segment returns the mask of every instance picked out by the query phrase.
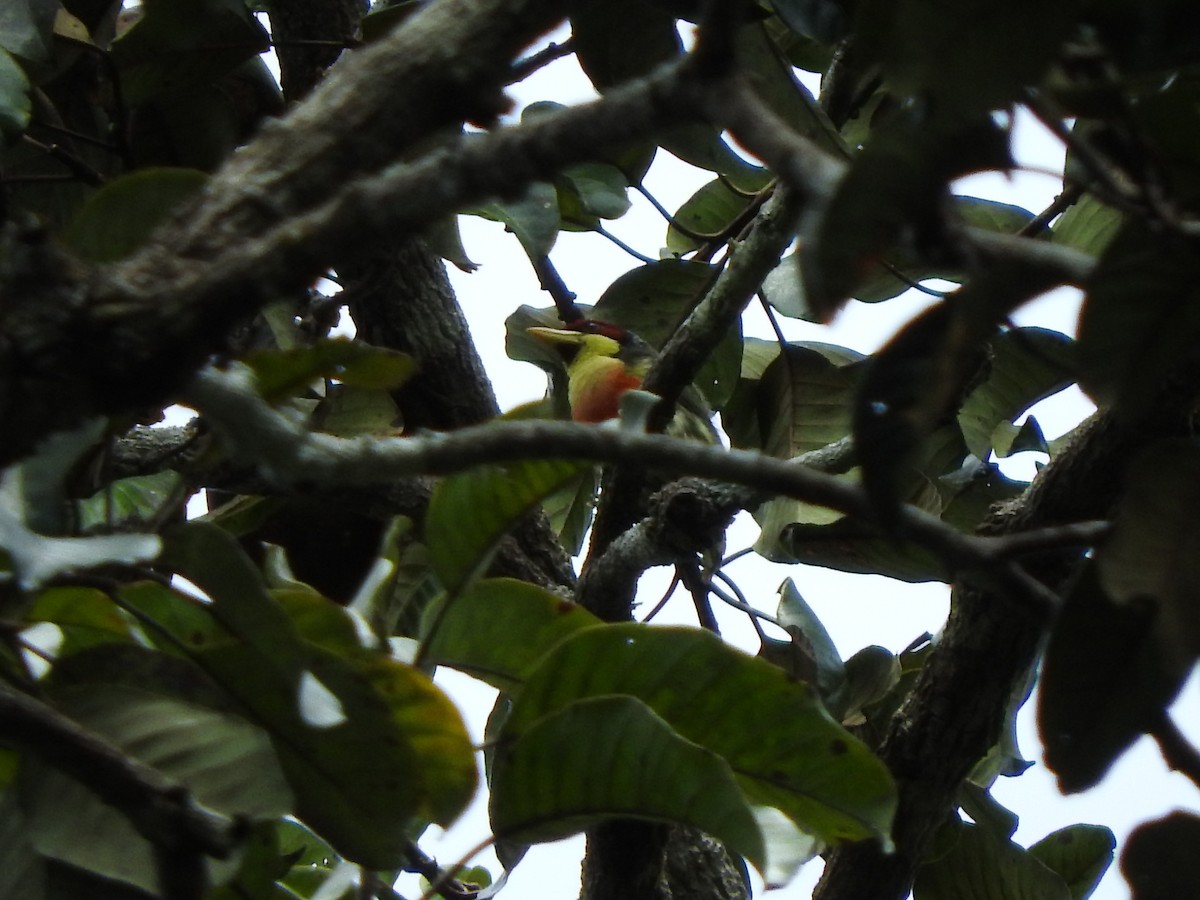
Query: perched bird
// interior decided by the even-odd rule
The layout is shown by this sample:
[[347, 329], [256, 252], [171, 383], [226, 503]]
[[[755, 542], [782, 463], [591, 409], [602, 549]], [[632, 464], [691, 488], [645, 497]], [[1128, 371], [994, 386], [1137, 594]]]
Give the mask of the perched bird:
[[[527, 331], [536, 338], [555, 347], [566, 364], [568, 380], [568, 397], [573, 419], [580, 422], [597, 423], [618, 417], [620, 397], [628, 391], [639, 389], [658, 352], [637, 335], [615, 324], [589, 319], [580, 319], [566, 324], [563, 328], [531, 327]], [[666, 433], [709, 443], [720, 443], [710, 418], [712, 414], [699, 391], [690, 385], [679, 398], [675, 414], [666, 429]]]

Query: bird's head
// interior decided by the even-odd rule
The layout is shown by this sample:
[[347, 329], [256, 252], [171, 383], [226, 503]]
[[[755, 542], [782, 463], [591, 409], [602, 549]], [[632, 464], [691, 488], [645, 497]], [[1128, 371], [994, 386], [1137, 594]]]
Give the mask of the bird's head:
[[568, 367], [591, 358], [615, 358], [630, 366], [641, 369], [648, 365], [654, 355], [653, 349], [635, 334], [616, 324], [592, 319], [577, 319], [559, 328], [537, 326], [528, 328], [528, 332], [539, 340], [554, 347]]

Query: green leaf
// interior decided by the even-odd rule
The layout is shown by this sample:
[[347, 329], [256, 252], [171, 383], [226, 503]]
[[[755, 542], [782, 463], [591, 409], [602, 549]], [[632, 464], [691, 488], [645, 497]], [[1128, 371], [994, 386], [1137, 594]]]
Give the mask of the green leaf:
[[51, 52], [56, 15], [60, 8], [59, 0], [11, 0], [0, 7], [0, 50], [31, 61], [39, 62], [47, 59]]
[[[774, 500], [757, 513], [763, 531], [754, 549], [774, 562], [816, 565], [853, 573], [881, 575], [909, 582], [950, 581], [954, 574], [931, 552], [914, 544], [900, 542], [870, 525], [831, 514], [822, 516], [818, 507], [793, 507], [790, 512], [800, 511], [801, 516], [788, 520], [788, 507], [776, 507]], [[994, 503], [1019, 495], [1025, 486], [1004, 477], [995, 467], [981, 463], [961, 464], [965, 450], [955, 428], [942, 428], [929, 438], [918, 455], [927, 461], [915, 463], [906, 484], [908, 499], [941, 516], [946, 523], [966, 532], [973, 531]]]
[[1029, 407], [1072, 383], [1073, 359], [1073, 341], [1061, 333], [1039, 328], [1020, 328], [1003, 332], [990, 343], [990, 360], [986, 379], [972, 390], [960, 409], [957, 418], [969, 450], [979, 459], [987, 461], [993, 449], [993, 434], [1001, 423], [1010, 422]]
[[848, 158], [849, 152], [841, 136], [825, 111], [808, 90], [795, 76], [790, 61], [785, 58], [779, 46], [771, 38], [766, 22], [748, 22], [738, 29], [735, 41], [736, 51], [742, 64], [742, 74], [764, 103], [795, 131], [812, 141], [821, 149], [840, 158]]
[[809, 322], [818, 322], [817, 314], [809, 306], [800, 267], [799, 257], [795, 252], [782, 258], [779, 263], [765, 278], [761, 290], [762, 297], [781, 315]]
[[[505, 740], [497, 750], [490, 803], [492, 826], [498, 837], [531, 842], [556, 840], [582, 830], [602, 819], [636, 817], [688, 825], [713, 836], [761, 870], [765, 867], [764, 840], [727, 762], [715, 753], [682, 738], [647, 705], [629, 696], [596, 696], [567, 704], [530, 723], [516, 740]], [[608, 735], [611, 739], [594, 741], [593, 735]]]
[[498, 543], [520, 516], [549, 494], [575, 478], [592, 464], [563, 460], [529, 460], [480, 467], [444, 479], [434, 488], [425, 522], [425, 539], [434, 569], [447, 591], [453, 593], [465, 586], [485, 569]]
[[[284, 774], [296, 797], [296, 813], [347, 857], [371, 868], [389, 869], [401, 863], [403, 839], [412, 820], [423, 819], [448, 824], [468, 802], [475, 786], [475, 767], [469, 739], [454, 705], [423, 674], [373, 649], [306, 640], [283, 606], [268, 594], [252, 564], [220, 529], [193, 524], [170, 535], [168, 559], [175, 571], [213, 598], [204, 606], [154, 583], [124, 587], [121, 595], [172, 637], [169, 644], [192, 659], [245, 708], [250, 719], [271, 734]], [[322, 611], [306, 605], [303, 634], [325, 634], [332, 640], [344, 626], [346, 612], [329, 602]]]
[[919, 870], [913, 888], [913, 900], [1067, 900], [1071, 900], [1071, 893], [1061, 877], [1020, 846], [979, 826], [960, 822], [954, 828], [956, 835], [954, 846], [948, 854]]
[[1029, 848], [1029, 853], [1049, 868], [1059, 874], [1067, 884], [1073, 900], [1086, 900], [1098, 885], [1114, 859], [1115, 839], [1111, 830], [1102, 826], [1079, 824], [1060, 829], [1050, 834]]
[[965, 386], [987, 361], [982, 343], [989, 337], [989, 322], [970, 319], [958, 303], [934, 306], [914, 319], [870, 360], [854, 404], [853, 433], [863, 473], [863, 483], [879, 518], [886, 525], [892, 524], [909, 489], [914, 461], [927, 438], [943, 424], [957, 405]]
[[1087, 283], [1078, 334], [1081, 386], [1102, 406], [1114, 405], [1127, 417], [1136, 416], [1182, 359], [1192, 352], [1200, 336], [1200, 264], [1189, 242], [1168, 232], [1160, 233], [1134, 221], [1123, 226], [1107, 247]]
[[1051, 237], [1053, 241], [1079, 250], [1093, 256], [1100, 256], [1119, 232], [1124, 222], [1124, 217], [1116, 210], [1104, 204], [1091, 193], [1087, 193], [1056, 220], [1051, 228]]
[[57, 708], [86, 728], [107, 739], [130, 756], [145, 763], [186, 786], [200, 804], [227, 815], [267, 819], [290, 811], [293, 797], [280, 772], [277, 759], [267, 734], [242, 718], [161, 693], [154, 684], [147, 683], [143, 689], [100, 681], [92, 684], [76, 683], [51, 692]]
[[193, 168], [146, 168], [107, 183], [90, 197], [63, 231], [63, 239], [69, 247], [82, 256], [95, 262], [112, 262], [127, 256], [144, 244], [154, 229], [176, 209], [193, 198], [206, 183], [208, 176]]
[[648, 73], [659, 65], [681, 55], [683, 48], [674, 17], [654, 4], [631, 0], [586, 0], [573, 5], [570, 18], [573, 42], [580, 67], [600, 92], [625, 81]]
[[396, 435], [399, 430], [401, 415], [398, 407], [390, 392], [381, 388], [364, 388], [346, 384], [334, 384], [327, 388], [325, 398], [317, 405], [312, 418], [313, 426], [323, 432], [344, 437], [367, 435]]
[[680, 255], [696, 250], [707, 240], [718, 240], [729, 236], [727, 232], [731, 225], [743, 215], [750, 203], [750, 198], [733, 190], [722, 179], [716, 179], [700, 187], [674, 214], [666, 236], [666, 247], [674, 253]]
[[780, 587], [780, 600], [776, 616], [779, 622], [788, 632], [794, 644], [798, 645], [810, 671], [797, 673], [804, 680], [817, 688], [826, 706], [834, 716], [841, 717], [840, 695], [845, 685], [846, 669], [834, 642], [817, 616], [801, 595], [793, 580], [789, 578]]
[[533, 182], [518, 200], [490, 203], [464, 212], [503, 223], [506, 230], [515, 234], [529, 258], [536, 262], [546, 256], [554, 245], [561, 223], [557, 193], [553, 185], [542, 182]]
[[[31, 758], [23, 769], [20, 790], [25, 811], [25, 832], [42, 865], [49, 867], [52, 861], [62, 860], [70, 873], [78, 872], [86, 879], [127, 889], [132, 885], [143, 892], [119, 893], [115, 896], [143, 899], [160, 895], [153, 848], [115, 808], [101, 803], [84, 785]], [[81, 894], [69, 893], [64, 896], [94, 896], [89, 890]]]
[[440, 257], [453, 264], [461, 271], [469, 273], [479, 270], [479, 265], [470, 258], [463, 243], [458, 215], [450, 215], [438, 219], [427, 228], [423, 236], [430, 247]]
[[716, 268], [706, 263], [667, 259], [647, 264], [626, 272], [609, 285], [589, 314], [595, 318], [616, 323], [636, 333], [654, 347], [660, 347], [674, 332], [687, 315], [701, 299], [717, 273]]
[[23, 134], [29, 123], [32, 107], [29, 94], [30, 84], [23, 70], [6, 49], [0, 48], [0, 136], [5, 144], [13, 142]]
[[560, 173], [558, 181], [558, 200], [564, 221], [571, 222], [590, 229], [598, 225], [598, 219], [618, 219], [632, 207], [628, 197], [626, 176], [617, 168], [607, 163], [584, 163], [567, 168]]
[[1159, 604], [1167, 631], [1179, 652], [1194, 654], [1200, 647], [1200, 612], [1194, 599], [1200, 587], [1200, 523], [1194, 514], [1200, 499], [1200, 444], [1188, 439], [1161, 440], [1137, 455], [1125, 474], [1123, 491], [1115, 513], [1113, 534], [1095, 554], [1104, 590], [1119, 604], [1150, 599]]
[[[792, 681], [784, 672], [764, 660], [748, 657], [704, 631], [626, 624], [585, 629], [557, 645], [536, 668], [517, 697], [504, 729], [505, 736], [518, 740], [540, 719], [585, 698], [622, 694], [639, 698], [684, 738], [720, 755], [729, 763], [750, 803], [777, 807], [805, 831], [831, 843], [887, 835], [895, 805], [894, 787], [884, 765], [860, 742], [830, 718], [810, 688]], [[768, 719], [783, 726], [765, 734], [759, 725]]]
[[165, 512], [173, 506], [182, 503], [184, 487], [183, 478], [176, 472], [168, 470], [148, 475], [133, 476], [115, 481], [89, 498], [76, 502], [78, 528], [85, 533], [101, 530], [122, 529], [151, 525]]
[[1006, 106], [1019, 98], [1022, 87], [1036, 83], [1056, 57], [1062, 43], [1075, 23], [1077, 3], [1065, 2], [1048, 7], [1036, 0], [1018, 0], [1000, 5], [974, 0], [948, 5], [927, 0], [909, 0], [905, 2], [868, 2], [859, 5], [857, 38], [862, 54], [881, 63], [884, 77], [894, 92], [920, 98], [931, 107], [963, 113], [978, 113]]
[[1079, 792], [1097, 784], [1111, 765], [1164, 711], [1177, 695], [1190, 668], [1172, 649], [1160, 612], [1147, 600], [1118, 603], [1105, 593], [1093, 563], [1084, 568], [1068, 594], [1047, 643], [1038, 698], [1038, 727], [1045, 749], [1046, 766], [1057, 776], [1059, 789], [1065, 793]]
[[145, 15], [112, 45], [112, 57], [119, 70], [125, 102], [131, 106], [137, 106], [159, 95], [183, 88], [214, 82], [240, 64], [268, 50], [269, 36], [242, 0], [158, 0], [145, 5]]
[[280, 350], [260, 350], [249, 354], [245, 361], [254, 372], [257, 391], [268, 401], [274, 402], [309, 384], [319, 377], [333, 378], [344, 384], [359, 388], [394, 389], [403, 384], [416, 370], [415, 360], [408, 354], [340, 337], [321, 340], [311, 346]]
[[982, 169], [1002, 167], [1010, 164], [1006, 138], [989, 122], [964, 124], [937, 119], [916, 121], [905, 117], [874, 136], [857, 155], [826, 201], [809, 205], [801, 221], [799, 259], [809, 306], [819, 321], [826, 322], [875, 275], [880, 261], [897, 248], [903, 238], [908, 245], [922, 246], [922, 231], [934, 230], [949, 180]]
[[828, 524], [785, 523], [786, 515], [764, 520], [762, 533], [755, 545], [756, 552], [775, 563], [816, 565], [850, 573], [879, 575], [911, 583], [934, 581], [951, 582], [952, 574], [942, 562], [928, 551], [915, 545], [898, 543], [894, 538], [885, 536], [877, 529], [844, 518]]
[[[762, 374], [759, 384], [757, 403], [764, 437], [762, 451], [776, 457], [786, 459], [827, 446], [851, 433], [851, 407], [858, 379], [858, 369], [812, 345], [788, 343], [784, 346]], [[844, 358], [853, 361], [862, 357], [849, 350]]]
[[46, 876], [43, 859], [38, 855], [31, 844], [25, 816], [19, 803], [18, 790], [10, 786], [0, 794], [0, 896], [40, 900], [44, 897]]
[[989, 441], [997, 457], [1005, 458], [1024, 451], [1034, 451], [1049, 454], [1051, 449], [1036, 418], [1031, 415], [1019, 426], [1006, 422], [998, 423]]
[[582, 629], [601, 624], [599, 619], [579, 606], [537, 586], [506, 577], [477, 581], [457, 597], [431, 607], [424, 616], [422, 657], [430, 664], [450, 666], [480, 679], [503, 691], [511, 691], [523, 684], [538, 661], [562, 640]]
[[753, 193], [764, 189], [771, 181], [773, 176], [767, 169], [749, 163], [731, 149], [722, 137], [712, 126], [704, 124], [671, 127], [659, 136], [661, 146], [682, 161], [725, 177], [737, 190]]
[[54, 587], [39, 593], [25, 620], [31, 623], [45, 622], [54, 624], [62, 632], [63, 640], [56, 655], [59, 660], [83, 649], [102, 643], [124, 643], [132, 640], [133, 636], [129, 622], [118, 610], [108, 595], [96, 589], [80, 587]]
[[834, 0], [773, 0], [772, 6], [778, 16], [791, 29], [797, 33], [814, 39], [824, 44], [834, 44], [844, 38], [850, 27], [851, 22], [844, 5]]
[[1200, 881], [1200, 859], [1196, 852], [1200, 836], [1200, 817], [1186, 812], [1176, 811], [1160, 819], [1142, 824], [1131, 833], [1122, 852], [1120, 868], [1132, 891], [1132, 900], [1173, 900], [1190, 895]]

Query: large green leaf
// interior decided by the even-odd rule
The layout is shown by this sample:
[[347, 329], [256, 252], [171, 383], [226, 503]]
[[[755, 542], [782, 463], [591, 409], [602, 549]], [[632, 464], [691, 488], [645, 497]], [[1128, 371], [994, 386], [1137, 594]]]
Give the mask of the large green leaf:
[[483, 572], [499, 542], [519, 517], [548, 495], [577, 478], [582, 471], [591, 468], [591, 463], [560, 460], [527, 460], [479, 467], [444, 479], [435, 487], [426, 517], [424, 534], [433, 567], [448, 592], [454, 593]]
[[919, 870], [913, 889], [914, 900], [1060, 900], [1072, 900], [1072, 895], [1062, 877], [1020, 846], [977, 825], [959, 822], [953, 827], [954, 843], [949, 853]]
[[1108, 245], [1088, 282], [1078, 333], [1081, 384], [1101, 406], [1115, 404], [1124, 415], [1135, 418], [1143, 404], [1151, 399], [1174, 367], [1192, 352], [1200, 336], [1200, 263], [1190, 243], [1169, 231], [1153, 230], [1138, 221], [1125, 224]]
[[985, 0], [972, 0], [951, 4], [927, 0], [871, 0], [857, 5], [858, 23], [856, 39], [864, 55], [880, 62], [887, 82], [896, 92], [920, 98], [931, 107], [975, 114], [1006, 106], [1019, 98], [1023, 86], [1035, 84], [1053, 61], [1074, 24], [1078, 2], [1062, 2], [1048, 6], [1035, 0], [1020, 0], [998, 5]]
[[497, 578], [476, 582], [457, 597], [430, 608], [425, 616], [422, 658], [430, 664], [451, 666], [483, 680], [501, 690], [511, 690], [522, 685], [538, 661], [560, 641], [582, 629], [600, 624], [600, 620], [579, 606], [537, 586], [511, 579]]
[[267, 734], [241, 717], [167, 695], [148, 682], [142, 689], [123, 684], [76, 684], [54, 691], [55, 706], [86, 728], [107, 739], [130, 756], [153, 767], [186, 786], [200, 804], [226, 814], [268, 819], [290, 811], [293, 797], [280, 772], [276, 755]]
[[51, 623], [61, 631], [62, 639], [55, 655], [58, 660], [91, 646], [103, 643], [126, 643], [134, 638], [128, 618], [121, 613], [108, 595], [98, 589], [79, 587], [52, 587], [40, 593], [26, 617], [27, 622], [36, 623], [40, 622]]
[[[953, 581], [953, 574], [943, 561], [916, 544], [901, 542], [868, 523], [847, 519], [812, 506], [784, 506], [773, 500], [756, 514], [763, 531], [754, 549], [772, 562], [816, 565], [853, 573], [876, 574], [910, 582]], [[1006, 478], [992, 466], [980, 463], [959, 465], [965, 450], [955, 428], [943, 428], [928, 439], [922, 451], [927, 461], [915, 464], [906, 483], [909, 500], [940, 516], [945, 522], [970, 534], [995, 503], [1014, 498], [1026, 485]]]
[[606, 817], [645, 818], [692, 826], [720, 840], [729, 849], [762, 870], [766, 862], [762, 836], [728, 763], [715, 753], [682, 738], [646, 704], [630, 696], [593, 696], [552, 710], [526, 728], [515, 741], [503, 743], [497, 750], [490, 803], [492, 827], [498, 837], [529, 842], [554, 840], [573, 834]]
[[111, 262], [127, 256], [143, 244], [155, 228], [175, 209], [196, 195], [209, 177], [199, 170], [184, 168], [148, 168], [126, 175], [107, 184], [89, 198], [63, 232], [63, 239], [75, 252], [95, 262]]
[[717, 274], [716, 268], [705, 263], [668, 259], [643, 265], [623, 274], [606, 288], [589, 315], [602, 320], [614, 322], [636, 333], [653, 346], [661, 346], [703, 296]]
[[214, 527], [192, 525], [170, 536], [168, 558], [176, 571], [206, 592], [213, 602], [203, 605], [157, 584], [132, 585], [122, 590], [125, 601], [158, 624], [155, 631], [171, 636], [165, 644], [193, 659], [245, 709], [250, 720], [270, 733], [287, 779], [296, 797], [296, 814], [315, 828], [346, 856], [372, 868], [388, 868], [400, 864], [402, 840], [411, 822], [420, 819], [448, 823], [464, 808], [475, 787], [475, 768], [469, 740], [454, 705], [423, 674], [373, 649], [306, 639], [303, 634], [335, 635], [344, 628], [345, 612], [332, 603], [306, 607], [302, 634], [284, 606], [268, 595], [256, 571], [228, 537]]
[[[683, 737], [723, 757], [730, 765], [751, 803], [777, 807], [807, 832], [832, 843], [878, 836], [886, 840], [895, 806], [895, 789], [884, 765], [830, 717], [809, 687], [795, 682], [771, 663], [742, 654], [706, 631], [627, 624], [587, 628], [557, 645], [538, 665], [518, 695], [504, 729], [505, 737], [518, 741], [541, 719], [586, 698], [622, 694], [639, 698]], [[773, 721], [780, 726], [764, 733], [761, 722]]]
[[24, 71], [7, 50], [0, 48], [0, 136], [4, 143], [15, 141], [25, 130], [28, 125], [32, 110], [31, 100], [29, 95], [30, 85]]
[[819, 321], [828, 321], [849, 298], [878, 277], [878, 265], [904, 241], [908, 247], [920, 247], [925, 241], [942, 240], [937, 232], [948, 181], [976, 170], [1006, 166], [1009, 162], [1006, 137], [988, 122], [968, 123], [903, 119], [876, 134], [853, 161], [827, 201], [808, 205], [801, 223], [799, 257], [807, 305]]
[[31, 845], [25, 816], [19, 804], [18, 791], [11, 785], [0, 794], [0, 896], [41, 900], [45, 895], [45, 873], [42, 860]]
[[780, 586], [780, 600], [776, 616], [779, 622], [788, 632], [807, 670], [798, 673], [802, 679], [817, 688], [826, 706], [834, 715], [841, 715], [840, 696], [846, 681], [846, 667], [832, 639], [816, 614], [804, 599], [794, 581], [789, 578]]
[[245, 360], [253, 371], [257, 390], [267, 399], [273, 402], [320, 377], [332, 378], [344, 384], [360, 388], [394, 389], [408, 379], [416, 369], [416, 361], [407, 354], [343, 338], [333, 338], [319, 341], [310, 346], [276, 350], [262, 350], [251, 353]]
[[1051, 240], [1079, 250], [1094, 256], [1100, 256], [1119, 231], [1124, 221], [1123, 216], [1115, 209], [1102, 203], [1092, 193], [1087, 193], [1056, 220], [1051, 229]]
[[596, 88], [601, 91], [633, 78], [646, 74], [661, 64], [681, 55], [683, 48], [674, 17], [657, 5], [636, 0], [583, 0], [572, 5], [570, 22], [575, 51], [581, 67]]
[[126, 103], [136, 105], [165, 92], [215, 81], [241, 63], [267, 50], [269, 43], [268, 35], [242, 0], [153, 0], [145, 5], [145, 13], [141, 20], [113, 44], [112, 56], [121, 74], [122, 89]]
[[158, 517], [176, 507], [181, 508], [186, 489], [182, 477], [176, 471], [167, 470], [151, 474], [118, 479], [87, 499], [76, 502], [78, 526], [83, 533], [105, 530], [128, 530], [140, 527], [153, 528]]
[[1159, 604], [1166, 629], [1179, 652], [1196, 653], [1200, 648], [1200, 611], [1194, 599], [1200, 588], [1200, 522], [1194, 513], [1200, 500], [1200, 443], [1186, 439], [1159, 441], [1136, 456], [1125, 475], [1124, 489], [1116, 509], [1113, 534], [1095, 554], [1104, 590], [1119, 604], [1150, 599]]
[[56, 15], [60, 8], [59, 0], [10, 0], [0, 8], [0, 49], [30, 61], [44, 61], [51, 53]]
[[1079, 824], [1057, 830], [1028, 848], [1030, 854], [1059, 875], [1067, 884], [1073, 900], [1085, 900], [1099, 884], [1114, 859], [1115, 839], [1111, 830], [1102, 826]]
[[1190, 668], [1169, 647], [1160, 613], [1149, 600], [1118, 603], [1105, 593], [1093, 563], [1081, 572], [1066, 598], [1047, 645], [1038, 698], [1038, 727], [1045, 749], [1045, 761], [1064, 793], [1078, 792], [1097, 784], [1114, 761], [1150, 726], [1177, 695]]
[[766, 22], [748, 22], [737, 31], [736, 50], [743, 65], [743, 74], [752, 88], [773, 111], [794, 130], [814, 142], [820, 148], [840, 158], [850, 155], [840, 135], [824, 110], [808, 90], [795, 76], [790, 62], [784, 56], [779, 46], [771, 38]]
[[876, 512], [885, 524], [891, 524], [910, 487], [913, 464], [929, 436], [948, 422], [970, 380], [979, 372], [987, 359], [983, 344], [989, 336], [989, 322], [973, 320], [962, 313], [963, 306], [948, 303], [933, 307], [913, 320], [870, 360], [854, 403], [853, 435], [863, 473], [863, 481]]
[[581, 163], [563, 170], [556, 182], [559, 207], [564, 223], [586, 229], [596, 229], [601, 219], [617, 219], [624, 215], [632, 206], [627, 194], [627, 178], [619, 169], [609, 163]]
[[554, 245], [561, 223], [557, 194], [553, 185], [542, 182], [533, 182], [518, 199], [503, 202], [497, 201], [466, 211], [467, 213], [503, 223], [507, 231], [514, 233], [531, 260], [537, 261], [545, 257]]
[[816, 347], [789, 343], [784, 346], [762, 374], [757, 400], [764, 439], [762, 450], [770, 455], [786, 459], [826, 446], [850, 433], [852, 403], [858, 379], [858, 369], [852, 365], [858, 355], [849, 350], [846, 355], [847, 362], [830, 356]]
[[1039, 328], [1020, 328], [1001, 333], [990, 344], [990, 357], [986, 379], [972, 390], [961, 407], [957, 417], [969, 450], [981, 460], [988, 460], [995, 445], [993, 434], [1001, 423], [1008, 422], [1037, 402], [1069, 385], [1073, 379], [1072, 341], [1061, 333]]
[[750, 198], [732, 189], [722, 179], [715, 179], [700, 187], [674, 214], [666, 236], [666, 247], [674, 253], [680, 255], [698, 249], [705, 241], [731, 238], [728, 232], [731, 225], [743, 215], [750, 203]]

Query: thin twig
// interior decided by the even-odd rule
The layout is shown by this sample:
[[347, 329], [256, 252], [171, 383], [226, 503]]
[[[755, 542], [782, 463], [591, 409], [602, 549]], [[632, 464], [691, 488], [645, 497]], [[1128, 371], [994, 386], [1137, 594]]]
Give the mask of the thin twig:
[[699, 566], [695, 561], [681, 561], [676, 564], [676, 570], [685, 588], [692, 597], [700, 627], [715, 634], [720, 635], [720, 629], [716, 619], [708, 596], [709, 592], [709, 586], [701, 574]]
[[1168, 711], [1164, 711], [1149, 733], [1156, 742], [1165, 761], [1170, 768], [1183, 774], [1200, 788], [1200, 750], [1191, 744], [1175, 724]]
[[552, 42], [544, 48], [516, 62], [508, 76], [507, 84], [513, 84], [523, 80], [547, 65], [575, 52], [575, 42], [573, 36], [560, 44]]
[[570, 322], [583, 318], [583, 312], [576, 303], [577, 295], [568, 288], [548, 256], [544, 256], [534, 262], [534, 270], [539, 280], [541, 288], [551, 296], [561, 321]]
[[593, 231], [608, 240], [631, 256], [646, 264], [657, 262], [657, 260], [640, 252], [619, 238], [611, 232], [604, 228], [602, 224], [598, 223], [594, 226]]
[[656, 604], [642, 620], [643, 623], [648, 623], [662, 611], [673, 595], [680, 582], [680, 578], [678, 570], [676, 569], [668, 586]]

